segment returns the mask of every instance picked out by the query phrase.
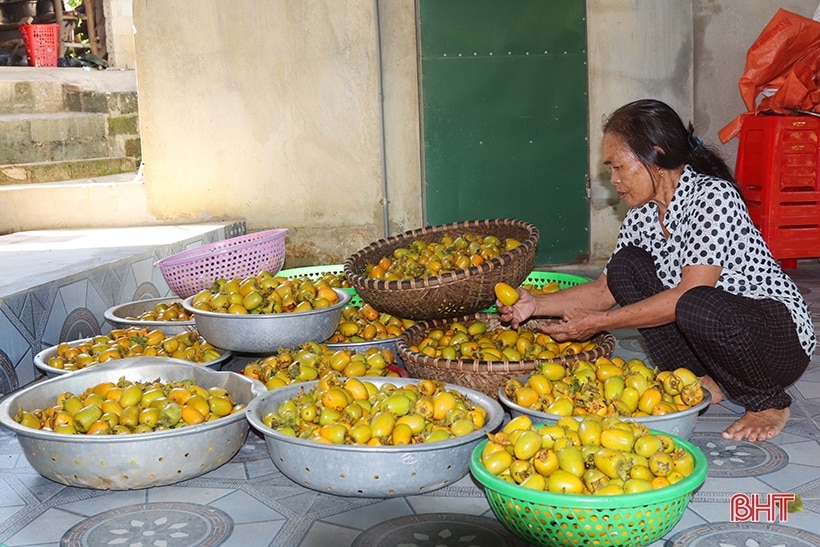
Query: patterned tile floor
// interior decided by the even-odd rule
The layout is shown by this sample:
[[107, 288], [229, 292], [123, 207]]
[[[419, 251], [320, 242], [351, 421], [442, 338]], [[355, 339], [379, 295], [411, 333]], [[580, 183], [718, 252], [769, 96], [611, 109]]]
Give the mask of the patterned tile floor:
[[[10, 546], [95, 546], [112, 545], [169, 547], [212, 546], [351, 546], [355, 547], [414, 546], [518, 546], [527, 544], [509, 533], [494, 516], [482, 492], [470, 475], [447, 487], [423, 495], [386, 499], [342, 498], [305, 489], [280, 474], [269, 459], [264, 441], [252, 433], [239, 453], [229, 462], [206, 475], [177, 484], [144, 490], [112, 492], [66, 487], [39, 476], [27, 463], [13, 434], [0, 428], [0, 544]], [[820, 358], [815, 357], [805, 375], [788, 390], [794, 399], [792, 418], [783, 433], [771, 442], [757, 443], [723, 441], [719, 433], [739, 415], [740, 408], [728, 402], [710, 408], [698, 421], [692, 440], [709, 458], [709, 471], [705, 483], [695, 494], [680, 522], [663, 538], [650, 547], [787, 547], [820, 546]], [[805, 508], [782, 519], [763, 517], [762, 522], [730, 523], [730, 497], [734, 494], [796, 493], [802, 498]], [[816, 321], [820, 321], [820, 262], [801, 261], [798, 269], [791, 272], [810, 302]], [[644, 356], [640, 340], [634, 331], [615, 332], [618, 344], [615, 354], [627, 358]], [[241, 367], [241, 359], [236, 357], [226, 368]]]

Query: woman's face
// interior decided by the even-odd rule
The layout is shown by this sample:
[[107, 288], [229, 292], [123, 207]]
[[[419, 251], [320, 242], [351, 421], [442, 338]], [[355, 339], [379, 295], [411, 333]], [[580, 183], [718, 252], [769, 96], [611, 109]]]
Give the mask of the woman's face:
[[602, 149], [604, 164], [609, 167], [611, 172], [610, 181], [615, 188], [622, 202], [632, 208], [641, 206], [651, 201], [655, 200], [657, 191], [656, 186], [647, 169], [639, 160], [619, 135], [611, 133], [605, 133], [602, 139]]

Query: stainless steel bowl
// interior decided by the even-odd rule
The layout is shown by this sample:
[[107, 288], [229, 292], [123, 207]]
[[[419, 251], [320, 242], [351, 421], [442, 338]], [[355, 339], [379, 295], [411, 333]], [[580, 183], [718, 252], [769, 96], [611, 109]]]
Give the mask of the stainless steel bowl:
[[168, 362], [158, 357], [138, 357], [106, 362], [86, 370], [37, 383], [7, 396], [0, 404], [0, 424], [14, 432], [28, 461], [38, 473], [58, 483], [78, 487], [113, 490], [131, 490], [171, 484], [204, 474], [229, 461], [243, 445], [250, 429], [243, 411], [219, 419], [177, 429], [137, 434], [111, 435], [69, 435], [34, 429], [18, 424], [13, 418], [19, 409], [28, 410], [48, 407], [63, 392], [79, 393], [98, 383], [108, 381], [116, 382], [122, 377], [132, 381], [154, 380], [173, 381], [191, 379], [204, 388], [224, 387], [236, 403], [249, 404], [256, 396], [267, 391], [261, 383], [234, 372], [221, 372], [184, 362]]
[[[296, 395], [301, 388], [308, 392], [319, 383], [315, 381], [281, 387], [267, 392], [251, 402], [246, 411], [248, 419], [252, 426], [264, 435], [270, 456], [276, 467], [286, 476], [298, 484], [317, 491], [343, 496], [384, 498], [420, 494], [441, 488], [457, 481], [468, 474], [471, 451], [490, 432], [495, 430], [503, 423], [504, 413], [499, 403], [490, 397], [474, 390], [446, 383], [446, 388], [458, 391], [487, 410], [487, 420], [484, 427], [465, 436], [427, 444], [382, 447], [327, 444], [287, 436], [264, 425], [262, 417], [276, 410], [280, 404]], [[398, 387], [418, 383], [418, 379], [367, 377], [377, 387], [390, 382]]]
[[269, 353], [283, 349], [294, 348], [311, 341], [322, 342], [328, 339], [338, 327], [343, 307], [353, 298], [350, 293], [341, 289], [334, 289], [338, 296], [338, 302], [328, 307], [304, 312], [239, 315], [198, 310], [191, 305], [194, 296], [183, 300], [183, 307], [194, 314], [196, 327], [201, 336], [217, 347], [240, 352], [255, 353]]
[[104, 312], [104, 316], [107, 321], [116, 327], [122, 327], [135, 326], [161, 330], [168, 335], [172, 335], [189, 330], [195, 330], [195, 320], [157, 321], [151, 321], [132, 319], [128, 317], [136, 317], [145, 312], [154, 310], [158, 304], [168, 304], [182, 301], [177, 296], [169, 298], [158, 298], [141, 300], [130, 302], [109, 308]]
[[386, 349], [391, 351], [395, 359], [396, 365], [405, 370], [407, 369], [403, 360], [399, 355], [396, 349], [396, 343], [399, 338], [389, 338], [387, 339], [374, 340], [363, 342], [339, 343], [330, 343], [326, 344], [327, 347], [333, 349], [349, 350], [358, 353], [364, 352], [371, 348], [377, 348], [382, 350]]
[[[36, 369], [44, 373], [48, 378], [52, 378], [95, 368], [101, 364], [94, 364], [79, 370], [67, 370], [59, 369], [49, 366], [48, 362], [50, 358], [56, 355], [58, 346], [54, 345], [37, 353], [33, 358], [34, 365]], [[167, 363], [173, 363], [192, 364], [198, 366], [216, 370], [221, 370], [225, 362], [231, 358], [234, 353], [229, 350], [218, 348], [221, 356], [217, 359], [202, 363], [194, 363], [185, 360], [165, 357], [152, 357], [146, 356], [145, 359], [160, 359]], [[71, 341], [68, 345], [75, 346], [90, 340], [90, 338]]]
[[[700, 413], [708, 407], [711, 401], [711, 393], [704, 388], [704, 397], [702, 402], [686, 410], [657, 416], [622, 417], [623, 420], [630, 420], [645, 425], [651, 429], [671, 434], [688, 440], [694, 431], [697, 419]], [[506, 407], [513, 418], [522, 415], [528, 415], [534, 424], [557, 422], [561, 417], [560, 415], [542, 412], [520, 406], [507, 397], [502, 386], [498, 391], [498, 400]], [[526, 382], [528, 375], [517, 377], [522, 383]]]

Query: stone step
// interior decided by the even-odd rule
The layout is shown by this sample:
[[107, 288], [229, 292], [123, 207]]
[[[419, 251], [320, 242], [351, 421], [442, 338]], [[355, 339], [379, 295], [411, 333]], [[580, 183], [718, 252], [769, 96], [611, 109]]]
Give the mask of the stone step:
[[149, 226], [163, 223], [150, 214], [143, 180], [140, 173], [133, 172], [99, 177], [95, 177], [59, 182], [0, 186], [0, 235], [28, 230], [96, 228], [132, 226]]
[[36, 80], [14, 79], [1, 79], [0, 84], [0, 114], [11, 114], [24, 112], [37, 113], [53, 113], [65, 110], [64, 84], [58, 80]]
[[70, 68], [0, 67], [0, 234], [32, 229], [148, 225], [158, 222], [149, 212], [143, 181], [135, 175], [141, 159], [136, 78], [135, 71], [110, 70], [98, 71]]
[[8, 114], [0, 115], [0, 164], [13, 164], [57, 161], [110, 156], [112, 151], [108, 135], [108, 116], [100, 113], [62, 112], [42, 114]]
[[29, 68], [3, 67], [0, 77], [0, 114], [31, 113], [52, 113], [70, 110], [80, 112], [111, 112], [118, 113], [137, 112], [137, 89], [134, 71], [124, 71], [110, 70], [92, 72], [81, 69], [53, 68], [38, 68], [35, 72]]
[[0, 186], [8, 185], [45, 183], [73, 181], [83, 179], [102, 177], [124, 173], [134, 173], [139, 166], [134, 158], [122, 156], [118, 157], [101, 157], [64, 161], [23, 163], [4, 165], [0, 165]]

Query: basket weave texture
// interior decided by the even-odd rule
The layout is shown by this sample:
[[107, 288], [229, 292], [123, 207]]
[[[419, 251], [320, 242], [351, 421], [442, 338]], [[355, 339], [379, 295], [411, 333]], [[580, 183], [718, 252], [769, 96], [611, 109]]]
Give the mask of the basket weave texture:
[[[458, 317], [484, 310], [495, 302], [494, 285], [501, 281], [517, 287], [534, 268], [536, 247], [539, 239], [539, 231], [532, 223], [514, 219], [485, 219], [446, 224], [416, 229], [372, 243], [347, 259], [344, 264], [345, 275], [362, 299], [377, 309], [404, 318], [418, 320]], [[427, 278], [384, 281], [367, 278], [366, 267], [369, 262], [374, 264], [397, 249], [407, 247], [416, 240], [428, 243], [439, 241], [446, 235], [457, 237], [468, 233], [486, 236], [494, 235], [500, 239], [513, 238], [521, 242], [519, 246], [479, 265]]]
[[[507, 380], [534, 372], [543, 361], [539, 360], [505, 361], [489, 361], [470, 359], [451, 360], [431, 357], [425, 354], [410, 350], [410, 346], [418, 345], [433, 329], [446, 329], [453, 323], [454, 319], [439, 319], [420, 322], [407, 329], [397, 340], [396, 350], [412, 377], [433, 379], [464, 386], [479, 391], [497, 399], [499, 389]], [[592, 350], [572, 355], [557, 356], [548, 362], [568, 363], [581, 360], [594, 361], [600, 357], [610, 357], [615, 347], [616, 339], [611, 333], [603, 332], [590, 339], [598, 345]], [[455, 320], [467, 325], [475, 321], [485, 321], [488, 331], [503, 326], [499, 315], [494, 313], [475, 313]], [[531, 319], [521, 325], [522, 329], [536, 331], [543, 325], [554, 323], [557, 319]]]
[[251, 276], [266, 270], [275, 275], [279, 271], [285, 260], [285, 239], [288, 229], [272, 229], [227, 239], [171, 255], [156, 262], [170, 289], [183, 299], [192, 296], [198, 292], [211, 286], [216, 279]]

